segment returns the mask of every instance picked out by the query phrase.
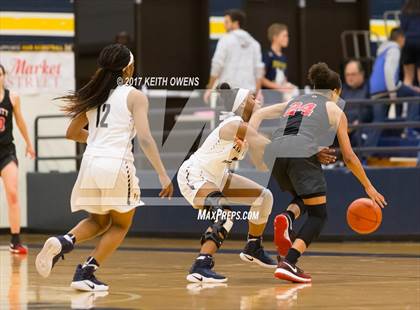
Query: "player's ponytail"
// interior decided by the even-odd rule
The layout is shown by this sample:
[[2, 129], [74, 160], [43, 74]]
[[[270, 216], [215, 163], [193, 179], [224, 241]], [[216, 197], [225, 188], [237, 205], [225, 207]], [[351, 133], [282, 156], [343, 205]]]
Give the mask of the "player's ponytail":
[[55, 98], [65, 100], [66, 104], [63, 108], [64, 112], [73, 117], [75, 117], [97, 107], [106, 101], [110, 93], [110, 91], [117, 87], [118, 79], [123, 77], [123, 69], [131, 62], [131, 52], [127, 47], [121, 44], [111, 44], [102, 49], [97, 62], [98, 64], [98, 68], [89, 82], [80, 89], [68, 95], [57, 98]]
[[341, 89], [342, 85], [340, 77], [337, 73], [330, 69], [326, 63], [320, 62], [315, 64], [310, 67], [308, 75], [308, 79], [311, 85], [315, 89], [319, 89], [332, 90], [337, 89], [337, 90]]

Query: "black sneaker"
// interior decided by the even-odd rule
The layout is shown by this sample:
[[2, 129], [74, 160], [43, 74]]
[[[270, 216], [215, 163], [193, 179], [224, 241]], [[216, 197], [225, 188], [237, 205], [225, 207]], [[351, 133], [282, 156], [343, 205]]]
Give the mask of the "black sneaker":
[[73, 243], [69, 241], [63, 236], [58, 236], [49, 238], [45, 243], [40, 253], [37, 255], [35, 264], [38, 272], [42, 277], [48, 277], [52, 269], [59, 259], [60, 257], [64, 259], [64, 254], [68, 253], [72, 251], [74, 247]]
[[80, 264], [79, 264], [76, 269], [72, 282], [70, 286], [75, 289], [81, 291], [97, 292], [100, 291], [108, 291], [109, 287], [108, 285], [100, 281], [95, 277], [94, 273], [97, 268], [93, 265], [88, 265], [84, 267]]
[[262, 245], [262, 240], [260, 239], [248, 241], [244, 249], [240, 254], [240, 257], [243, 261], [256, 263], [261, 266], [268, 268], [276, 268], [277, 265], [276, 261], [271, 258], [265, 251]]
[[226, 282], [227, 278], [219, 274], [212, 270], [214, 266], [214, 259], [210, 256], [201, 255], [196, 259], [189, 272], [186, 278], [188, 281], [198, 283], [196, 282], [217, 283]]
[[294, 264], [291, 263], [284, 259], [280, 259], [276, 270], [274, 274], [276, 278], [285, 280], [296, 283], [311, 283], [312, 281], [311, 275], [306, 273], [301, 269]]

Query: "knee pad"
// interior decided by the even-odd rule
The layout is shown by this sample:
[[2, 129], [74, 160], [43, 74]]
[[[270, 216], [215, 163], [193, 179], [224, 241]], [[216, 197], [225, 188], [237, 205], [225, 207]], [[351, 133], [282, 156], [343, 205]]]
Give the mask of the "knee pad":
[[301, 198], [297, 196], [295, 196], [291, 202], [288, 204], [296, 204], [300, 210], [300, 214], [299, 217], [303, 216], [307, 211], [307, 206], [306, 206]]
[[308, 218], [303, 226], [299, 232], [297, 238], [302, 239], [305, 243], [308, 247], [312, 241], [319, 236], [320, 233], [327, 219], [327, 215], [326, 204], [320, 204], [322, 205], [307, 206]]
[[258, 214], [258, 218], [256, 219], [252, 218], [248, 221], [250, 222], [257, 225], [263, 224], [267, 222], [272, 210], [273, 202], [273, 196], [270, 190], [266, 189], [264, 189], [261, 194], [251, 206], [249, 211]]
[[220, 192], [213, 192], [208, 195], [205, 200], [205, 206], [206, 212], [210, 212], [212, 215], [213, 223], [206, 231], [202, 236], [201, 241], [201, 245], [208, 240], [210, 240], [214, 242], [218, 248], [222, 245], [233, 225], [233, 221], [228, 217], [226, 210], [230, 210], [229, 208], [220, 205], [220, 198], [225, 196]]
[[207, 196], [204, 201], [204, 209], [208, 211], [212, 208], [214, 207], [218, 207], [221, 205], [220, 200], [225, 197], [224, 196], [222, 192], [218, 191], [214, 191], [207, 195]]
[[310, 206], [306, 206], [307, 208], [308, 216], [318, 217], [319, 218], [323, 219], [325, 221], [327, 218], [327, 213], [326, 204], [322, 204], [318, 205]]

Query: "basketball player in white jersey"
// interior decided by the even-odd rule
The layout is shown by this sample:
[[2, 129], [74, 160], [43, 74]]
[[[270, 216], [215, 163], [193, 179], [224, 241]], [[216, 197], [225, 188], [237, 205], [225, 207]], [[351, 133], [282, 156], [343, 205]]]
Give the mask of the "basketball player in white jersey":
[[[121, 77], [127, 79], [133, 75], [134, 67], [134, 58], [129, 49], [120, 43], [106, 46], [101, 52], [98, 59], [99, 67], [92, 79], [83, 87], [72, 95], [61, 97], [68, 103], [63, 110], [73, 117], [66, 134], [69, 139], [82, 143], [87, 143], [77, 180], [74, 186], [71, 197], [71, 208], [73, 212], [83, 210], [89, 212], [89, 217], [83, 220], [66, 235], [48, 238], [36, 259], [36, 267], [41, 276], [48, 277], [52, 268], [63, 254], [70, 252], [76, 244], [100, 236], [96, 247], [84, 263], [78, 265], [71, 285], [75, 289], [85, 291], [107, 291], [109, 286], [98, 280], [94, 274], [100, 264], [115, 251], [122, 242], [130, 227], [136, 207], [142, 204], [140, 200], [140, 190], [134, 164], [131, 140], [136, 134], [141, 148], [157, 173], [162, 186], [161, 197], [172, 197], [173, 187], [160, 158], [156, 144], [151, 135], [148, 120], [148, 101], [145, 95], [131, 86], [123, 85], [117, 87], [117, 79]], [[88, 125], [88, 130], [83, 129]]]
[[[203, 209], [216, 215], [212, 224], [202, 236], [200, 252], [187, 276], [187, 280], [191, 282], [224, 282], [228, 279], [212, 270], [214, 264], [213, 255], [222, 244], [231, 229], [233, 222], [229, 215], [229, 204], [235, 203], [245, 205], [250, 205], [250, 210], [258, 214], [258, 218], [249, 219], [249, 227], [248, 242], [240, 255], [241, 259], [247, 262], [253, 262], [268, 268], [276, 268], [276, 263], [264, 250], [262, 246], [262, 235], [273, 206], [273, 197], [270, 191], [253, 181], [237, 174], [230, 172], [229, 166], [232, 162], [243, 159], [247, 148], [251, 157], [270, 140], [259, 134], [252, 128], [248, 128], [247, 124], [253, 112], [259, 109], [261, 105], [250, 91], [245, 89], [230, 90], [229, 84], [223, 83], [221, 96], [228, 111], [222, 114], [223, 120], [216, 129], [211, 132], [200, 148], [185, 161], [179, 169], [177, 178], [181, 193], [194, 208]], [[217, 217], [225, 212], [226, 217]]]

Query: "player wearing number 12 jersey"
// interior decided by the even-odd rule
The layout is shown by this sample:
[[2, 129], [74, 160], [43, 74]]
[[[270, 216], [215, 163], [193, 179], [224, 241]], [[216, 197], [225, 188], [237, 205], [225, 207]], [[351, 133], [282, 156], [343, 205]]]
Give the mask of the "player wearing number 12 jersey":
[[[326, 199], [327, 188], [322, 168], [315, 155], [324, 143], [332, 144], [336, 133], [344, 162], [364, 187], [367, 195], [376, 203], [383, 208], [386, 203], [384, 197], [378, 193], [369, 180], [359, 160], [353, 151], [349, 140], [347, 119], [339, 106], [340, 100], [341, 82], [338, 74], [330, 69], [325, 63], [317, 63], [310, 68], [308, 77], [314, 89], [312, 93], [294, 98], [290, 102], [277, 104], [256, 111], [249, 123], [256, 130], [263, 119], [272, 118], [279, 118], [282, 125], [274, 132], [272, 142], [265, 150], [265, 161], [273, 166], [272, 174], [282, 189], [289, 192], [293, 195], [293, 199], [286, 211], [276, 217], [274, 223], [275, 241], [279, 254], [279, 262], [274, 275], [278, 278], [294, 282], [309, 283], [312, 277], [296, 266], [297, 260], [311, 243], [320, 233], [327, 218]], [[293, 221], [304, 213], [309, 215], [294, 241], [290, 236]]]
[[[172, 197], [173, 187], [160, 158], [156, 144], [151, 135], [148, 120], [148, 101], [144, 94], [130, 86], [124, 85], [117, 86], [117, 81], [122, 78], [126, 80], [132, 76], [134, 69], [134, 57], [126, 46], [119, 44], [106, 46], [101, 52], [98, 59], [99, 68], [88, 83], [74, 94], [62, 97], [68, 104], [63, 109], [73, 118], [66, 134], [69, 139], [82, 143], [87, 143], [77, 180], [72, 191], [71, 202], [72, 212], [83, 210], [89, 212], [89, 217], [83, 220], [65, 235], [48, 238], [36, 260], [36, 268], [43, 277], [47, 277], [60, 257], [71, 251], [76, 243], [84, 242], [97, 236], [101, 236], [95, 248], [83, 265], [78, 265], [71, 284], [72, 288], [84, 291], [107, 291], [109, 286], [98, 280], [94, 274], [102, 262], [113, 253], [123, 240], [130, 227], [136, 207], [140, 205], [140, 190], [133, 159], [131, 139], [137, 134], [140, 146], [158, 174], [162, 186], [161, 197]], [[88, 124], [88, 131], [84, 129]]]

